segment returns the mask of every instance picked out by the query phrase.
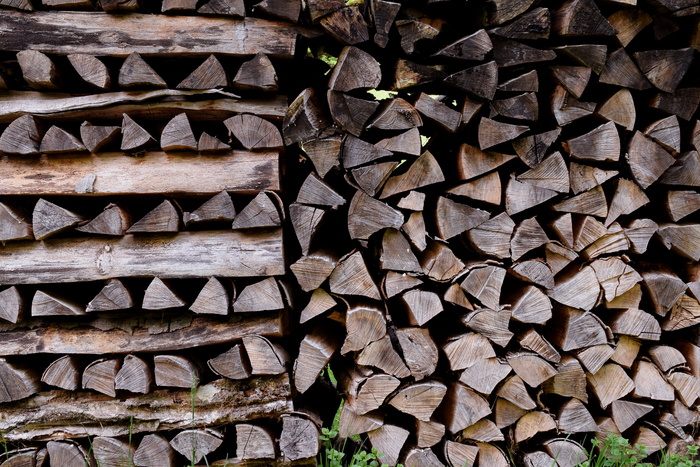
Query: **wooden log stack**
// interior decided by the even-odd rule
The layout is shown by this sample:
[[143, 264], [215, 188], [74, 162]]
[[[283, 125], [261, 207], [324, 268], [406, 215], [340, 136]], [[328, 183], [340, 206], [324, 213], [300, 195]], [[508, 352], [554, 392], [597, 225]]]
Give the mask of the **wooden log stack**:
[[693, 429], [700, 420], [700, 139], [698, 66], [693, 58], [700, 49], [700, 4], [693, 0], [408, 0], [261, 0], [160, 1], [0, 0], [0, 405], [2, 438], [22, 444], [5, 454], [0, 465], [64, 466], [69, 465], [314, 465], [320, 425], [330, 425], [340, 401], [339, 436], [383, 452], [382, 463], [427, 466], [573, 466], [586, 459], [585, 439], [618, 433], [657, 452], [699, 442]]

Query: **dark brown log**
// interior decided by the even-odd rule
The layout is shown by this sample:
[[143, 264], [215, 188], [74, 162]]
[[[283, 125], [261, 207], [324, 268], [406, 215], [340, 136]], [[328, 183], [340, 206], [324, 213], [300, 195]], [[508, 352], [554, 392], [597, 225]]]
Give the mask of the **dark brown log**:
[[329, 137], [314, 140], [307, 142], [303, 145], [303, 150], [309, 157], [314, 165], [318, 174], [323, 178], [334, 168], [338, 167], [340, 163], [340, 155], [342, 144], [342, 137], [334, 135]]
[[337, 305], [337, 303], [334, 298], [321, 288], [314, 290], [308, 304], [301, 312], [299, 323], [303, 323], [330, 310]]
[[175, 452], [166, 439], [158, 434], [147, 434], [141, 441], [133, 456], [134, 465], [138, 467], [148, 467], [157, 464], [167, 467], [175, 467], [176, 463]]
[[94, 153], [98, 152], [106, 146], [114, 142], [116, 138], [121, 132], [121, 127], [117, 126], [96, 126], [86, 121], [81, 125], [80, 130], [81, 138], [87, 150]]
[[193, 464], [199, 463], [204, 457], [217, 449], [223, 442], [223, 434], [218, 430], [211, 428], [201, 428], [197, 429], [192, 429], [181, 431], [169, 442], [173, 449], [182, 455]]
[[655, 87], [662, 91], [672, 93], [674, 92], [688, 70], [691, 64], [693, 57], [693, 50], [689, 48], [675, 50], [653, 50], [637, 52], [633, 55], [635, 60], [646, 77]]
[[512, 92], [537, 92], [539, 89], [539, 79], [536, 70], [532, 70], [521, 75], [515, 77], [499, 84], [497, 90]]
[[197, 13], [205, 15], [218, 15], [238, 17], [245, 17], [245, 5], [243, 0], [209, 0], [208, 2], [198, 8]]
[[676, 90], [674, 94], [663, 93], [659, 93], [650, 100], [649, 107], [659, 109], [671, 114], [674, 114], [685, 120], [690, 120], [697, 109], [700, 99], [700, 88], [685, 88]]
[[[389, 33], [392, 25], [401, 7], [401, 3], [392, 2], [384, 0], [374, 0], [370, 2], [370, 9], [373, 21], [375, 32], [373, 40], [380, 47], [385, 48], [389, 40]], [[338, 0], [335, 2], [329, 2], [333, 6], [333, 10], [338, 9], [343, 6], [342, 1]], [[310, 13], [314, 21], [315, 8], [310, 6]], [[335, 3], [339, 4], [339, 6], [333, 5]]]
[[163, 0], [161, 7], [161, 12], [166, 13], [172, 12], [173, 13], [181, 13], [194, 12], [196, 9], [196, 2], [189, 0]]
[[83, 389], [92, 389], [101, 393], [112, 397], [116, 397], [115, 382], [116, 375], [121, 365], [120, 359], [111, 359], [103, 358], [92, 362], [84, 369], [82, 380], [82, 385]]
[[461, 90], [467, 91], [476, 96], [487, 99], [493, 99], [498, 85], [498, 66], [494, 60], [490, 62], [466, 69], [451, 75], [445, 78], [445, 82]]
[[567, 0], [558, 10], [553, 13], [553, 23], [552, 27], [556, 34], [563, 36], [609, 36], [614, 35], [618, 32], [602, 15], [594, 1], [590, 0]]
[[559, 125], [565, 125], [573, 121], [586, 116], [592, 114], [596, 106], [595, 102], [582, 102], [575, 99], [561, 86], [556, 86], [552, 95], [551, 102], [551, 108], [556, 120]]
[[341, 43], [348, 45], [354, 45], [369, 40], [369, 33], [368, 26], [357, 5], [339, 9], [320, 19], [321, 26], [332, 36]]
[[512, 22], [504, 26], [492, 29], [489, 32], [496, 35], [512, 39], [524, 39], [528, 40], [549, 39], [551, 20], [550, 11], [546, 8], [536, 8], [519, 16]]
[[296, 0], [291, 1], [275, 0], [264, 0], [255, 6], [255, 9], [286, 21], [296, 22], [298, 21], [301, 9], [301, 3]]
[[281, 148], [283, 145], [281, 134], [275, 125], [268, 121], [252, 114], [240, 114], [223, 121], [228, 129], [230, 134], [234, 136], [245, 148], [250, 150], [274, 148]]
[[283, 122], [282, 129], [285, 144], [290, 145], [296, 142], [300, 142], [304, 143], [317, 138], [329, 125], [320, 107], [313, 88], [307, 88], [290, 104]]
[[14, 8], [19, 10], [34, 11], [34, 8], [30, 0], [3, 0], [0, 4], [4, 7]]
[[551, 68], [554, 78], [572, 95], [577, 99], [580, 99], [589, 81], [591, 73], [591, 69], [587, 67], [573, 66], [552, 66]]
[[328, 96], [329, 107], [331, 112], [331, 116], [338, 126], [352, 134], [358, 136], [363, 132], [367, 123], [380, 104], [378, 102], [361, 99], [339, 92], [329, 91]]
[[397, 229], [401, 228], [403, 221], [403, 215], [398, 211], [385, 204], [370, 197], [358, 190], [351, 201], [348, 213], [348, 229], [352, 238], [359, 239], [367, 239], [375, 232], [387, 227]]
[[111, 87], [111, 80], [108, 69], [99, 59], [94, 56], [85, 54], [69, 54], [67, 57], [70, 63], [77, 73], [86, 83], [99, 90], [106, 91]]
[[397, 28], [401, 37], [401, 46], [405, 53], [410, 55], [414, 53], [416, 46], [416, 42], [423, 40], [429, 40], [434, 38], [439, 34], [439, 30], [431, 25], [416, 19], [405, 19], [394, 22]]
[[471, 181], [462, 183], [446, 191], [448, 193], [460, 196], [464, 196], [475, 200], [495, 205], [500, 205], [502, 197], [501, 181], [497, 171]]
[[374, 119], [367, 125], [367, 129], [375, 128], [385, 130], [404, 130], [422, 126], [422, 120], [415, 108], [402, 98], [394, 98], [389, 101], [380, 107]]
[[487, 211], [473, 208], [465, 204], [461, 204], [441, 196], [438, 200], [435, 215], [435, 221], [437, 226], [438, 234], [443, 239], [447, 240], [473, 228], [487, 220], [489, 215]]
[[486, 54], [491, 51], [492, 47], [491, 40], [485, 30], [481, 29], [476, 32], [462, 38], [456, 41], [433, 54], [435, 56], [445, 57], [458, 60], [469, 60], [480, 61], [484, 59]]
[[533, 93], [527, 93], [505, 99], [495, 100], [490, 103], [491, 110], [490, 117], [499, 116], [520, 120], [533, 121], [537, 120], [538, 112], [537, 96]]
[[646, 12], [640, 9], [632, 7], [628, 7], [615, 12], [607, 18], [609, 23], [618, 31], [616, 35], [617, 39], [623, 47], [627, 47], [629, 44], [640, 32], [654, 21]]
[[640, 90], [649, 89], [651, 86], [647, 80], [626, 52], [624, 48], [620, 48], [610, 53], [606, 62], [605, 67], [600, 74], [599, 81], [603, 83]]
[[314, 173], [310, 173], [300, 188], [297, 196], [296, 203], [321, 206], [336, 207], [345, 204], [345, 199], [336, 192], [326, 183], [322, 180]]
[[556, 53], [551, 50], [544, 50], [535, 48], [513, 40], [505, 39], [496, 36], [492, 37], [493, 49], [493, 57], [499, 68], [502, 68], [527, 64], [550, 61], [556, 58]]
[[445, 179], [440, 167], [433, 155], [427, 150], [417, 159], [413, 162], [406, 172], [388, 179], [380, 196], [382, 199], [390, 196], [444, 181]]
[[558, 128], [544, 133], [524, 137], [513, 141], [512, 144], [519, 158], [527, 165], [532, 168], [536, 167], [543, 160], [547, 153], [549, 147], [558, 139], [562, 129]]
[[530, 0], [516, 0], [511, 2], [506, 0], [489, 0], [488, 3], [489, 23], [496, 25], [512, 20], [526, 11], [534, 1]]
[[415, 109], [425, 117], [433, 121], [446, 130], [453, 133], [459, 128], [461, 121], [461, 113], [436, 100], [422, 92], [415, 104]]
[[543, 160], [531, 169], [517, 176], [517, 180], [523, 182], [545, 189], [563, 193], [568, 193], [570, 188], [569, 179], [569, 172], [563, 158], [559, 152], [555, 153]]
[[198, 146], [192, 130], [186, 113], [182, 113], [172, 118], [165, 126], [161, 135], [160, 144], [163, 151], [179, 151], [186, 150], [196, 151]]
[[489, 172], [514, 159], [514, 156], [499, 153], [489, 152], [485, 152], [473, 146], [466, 144], [461, 144], [457, 157], [457, 172], [461, 180], [469, 180]]
[[343, 49], [338, 58], [338, 60], [329, 79], [328, 87], [332, 90], [342, 92], [348, 92], [357, 89], [363, 89], [365, 88], [374, 89], [378, 87], [381, 80], [381, 70], [378, 63], [372, 56], [358, 48], [348, 46]]

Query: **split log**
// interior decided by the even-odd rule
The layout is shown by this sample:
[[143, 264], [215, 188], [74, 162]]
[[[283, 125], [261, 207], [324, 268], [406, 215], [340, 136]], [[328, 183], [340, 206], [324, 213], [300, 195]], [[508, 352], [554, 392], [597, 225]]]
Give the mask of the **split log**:
[[620, 366], [613, 363], [605, 364], [596, 374], [587, 374], [587, 378], [593, 392], [599, 400], [601, 408], [605, 409], [613, 402], [623, 397], [635, 389], [635, 384], [633, 380], [629, 378], [624, 370]]
[[208, 428], [200, 428], [181, 431], [169, 442], [173, 449], [182, 455], [193, 464], [199, 463], [204, 457], [217, 449], [223, 442], [223, 434], [216, 429]]
[[134, 307], [134, 300], [132, 295], [128, 288], [118, 279], [111, 279], [93, 299], [88, 304], [85, 310], [87, 313], [96, 312], [122, 310], [130, 309]]
[[628, 89], [624, 88], [618, 91], [607, 100], [599, 105], [595, 112], [598, 116], [616, 123], [629, 131], [633, 131], [636, 118], [636, 110], [633, 98], [631, 93]]
[[93, 153], [99, 152], [105, 147], [112, 144], [121, 132], [121, 126], [99, 126], [93, 125], [89, 122], [86, 121], [81, 125], [80, 130], [81, 138], [87, 150]]
[[472, 229], [488, 220], [489, 212], [474, 208], [468, 205], [456, 202], [446, 197], [439, 197], [437, 203], [435, 214], [435, 220], [439, 236], [444, 240], [448, 240], [464, 232]]
[[246, 286], [238, 295], [233, 303], [233, 313], [241, 313], [267, 311], [281, 310], [285, 308], [285, 303], [278, 284], [275, 278], [270, 277], [261, 281]]
[[651, 50], [636, 52], [633, 57], [642, 71], [651, 84], [662, 91], [673, 93], [690, 67], [693, 57], [693, 51], [689, 48], [674, 50]]
[[367, 129], [394, 130], [405, 130], [417, 127], [421, 127], [423, 123], [419, 113], [413, 106], [403, 99], [397, 97], [380, 106], [375, 118], [367, 125]]
[[32, 224], [34, 235], [37, 240], [42, 240], [68, 229], [79, 223], [85, 219], [77, 214], [60, 207], [43, 199], [39, 199], [34, 208], [32, 219]]
[[376, 412], [364, 415], [358, 415], [349, 404], [344, 404], [341, 411], [339, 425], [339, 436], [341, 439], [356, 435], [362, 434], [379, 428], [384, 425], [384, 415], [380, 412]]
[[317, 138], [329, 125], [321, 109], [315, 93], [312, 88], [307, 88], [290, 104], [285, 116], [282, 127], [283, 138], [286, 145], [290, 145], [296, 142], [306, 142]]
[[[210, 277], [206, 284], [200, 291], [195, 300], [189, 308], [193, 312], [199, 314], [228, 315], [230, 307], [231, 300], [229, 292], [224, 284], [218, 279], [214, 277]], [[235, 297], [235, 288], [234, 295]]]
[[483, 394], [490, 395], [502, 380], [508, 376], [512, 370], [508, 364], [500, 362], [497, 358], [485, 358], [477, 362], [463, 371], [459, 379], [459, 381], [465, 384], [469, 387]]
[[207, 363], [210, 369], [220, 376], [236, 380], [242, 380], [251, 377], [252, 372], [248, 358], [242, 344], [235, 344], [229, 351], [225, 352], [214, 358], [210, 359]]
[[123, 115], [121, 132], [122, 132], [121, 150], [136, 152], [155, 142], [155, 140], [149, 133], [126, 114]]
[[513, 436], [516, 443], [520, 443], [531, 439], [539, 433], [543, 433], [557, 429], [556, 423], [551, 415], [538, 411], [534, 411], [526, 414], [519, 418], [516, 424], [514, 434]]
[[384, 316], [384, 311], [376, 307], [368, 305], [356, 305], [354, 306], [349, 306], [346, 312], [345, 319], [346, 337], [340, 352], [344, 355], [352, 351], [361, 351], [370, 343], [380, 339], [386, 335], [386, 320]]
[[154, 366], [155, 384], [160, 387], [194, 388], [198, 386], [200, 381], [200, 369], [192, 360], [184, 356], [172, 355], [156, 355], [154, 358]]
[[341, 8], [320, 19], [320, 25], [333, 37], [342, 44], [353, 45], [361, 43], [369, 40], [369, 35], [368, 26], [360, 10], [357, 6], [349, 6], [351, 7]]
[[91, 363], [84, 369], [82, 380], [82, 385], [83, 389], [92, 389], [101, 393], [116, 398], [115, 377], [121, 365], [121, 359], [112, 359], [102, 358]]
[[186, 113], [182, 113], [172, 118], [166, 125], [161, 135], [160, 144], [163, 151], [197, 150], [198, 146], [197, 142], [194, 136]]
[[49, 293], [38, 290], [34, 295], [32, 300], [31, 311], [31, 316], [67, 316], [84, 315], [86, 312], [84, 307], [72, 301], [60, 297], [52, 293]]
[[[498, 310], [500, 306], [501, 298], [501, 290], [506, 273], [505, 269], [489, 265], [481, 267], [477, 267], [471, 270], [460, 285], [465, 291], [478, 300], [485, 306], [491, 308], [491, 311]], [[504, 324], [501, 319], [491, 324], [495, 326]], [[489, 315], [490, 311], [483, 311]], [[481, 317], [478, 321], [482, 321]]]
[[277, 195], [261, 192], [237, 214], [233, 221], [232, 230], [260, 228], [279, 227], [282, 221], [278, 208], [270, 197]]
[[599, 81], [602, 83], [639, 90], [645, 90], [650, 88], [651, 86], [645, 77], [623, 48], [619, 48], [609, 54], [604, 68], [599, 75]]
[[448, 388], [447, 392], [444, 396], [445, 402], [442, 408], [442, 419], [447, 430], [451, 433], [455, 433], [463, 429], [472, 425], [484, 417], [490, 414], [490, 410], [487, 402], [484, 398], [461, 383], [457, 382], [452, 382]]
[[147, 434], [141, 441], [133, 456], [134, 465], [138, 467], [148, 467], [156, 463], [161, 464], [165, 467], [175, 467], [176, 463], [175, 456], [175, 452], [166, 439], [158, 434]]
[[17, 61], [21, 69], [23, 78], [30, 87], [39, 90], [50, 90], [59, 89], [62, 82], [57, 68], [53, 60], [40, 51], [32, 49], [27, 50], [22, 50], [17, 53]]
[[545, 393], [557, 394], [563, 397], [573, 397], [578, 399], [585, 403], [588, 403], [588, 394], [586, 384], [586, 375], [580, 363], [573, 357], [569, 355], [564, 355], [556, 367], [558, 374], [543, 384], [543, 389]]
[[432, 421], [426, 422], [420, 420], [416, 420], [415, 426], [416, 440], [417, 447], [430, 447], [434, 446], [440, 442], [445, 434], [445, 427], [443, 424]]
[[493, 50], [493, 57], [500, 68], [550, 61], [556, 58], [555, 52], [551, 50], [538, 49], [513, 40], [503, 39], [496, 36], [492, 36]]
[[87, 223], [76, 228], [77, 231], [93, 234], [103, 235], [120, 236], [124, 236], [131, 225], [131, 216], [126, 210], [115, 204], [108, 204], [100, 214]]
[[260, 336], [245, 336], [243, 339], [243, 345], [247, 353], [251, 368], [251, 375], [273, 375], [285, 373], [289, 358], [285, 349], [279, 344], [270, 342], [266, 337]]
[[573, 467], [588, 460], [588, 456], [582, 446], [577, 442], [567, 439], [555, 438], [555, 439], [545, 442], [544, 447], [547, 453], [556, 461], [559, 466]]
[[427, 329], [419, 328], [404, 328], [396, 330], [396, 335], [405, 362], [415, 380], [418, 381], [433, 374], [437, 366], [438, 358], [438, 350]]
[[276, 126], [270, 122], [257, 116], [250, 114], [240, 114], [225, 120], [224, 123], [231, 134], [248, 150], [281, 148], [283, 145], [282, 137]]
[[498, 84], [498, 67], [495, 61], [490, 62], [466, 69], [448, 76], [444, 81], [448, 84], [461, 90], [467, 91], [475, 96], [490, 100], [494, 97]]
[[499, 85], [497, 89], [501, 91], [520, 92], [537, 92], [539, 89], [539, 79], [536, 70], [532, 70], [515, 77], [504, 82]]
[[272, 434], [266, 429], [256, 425], [244, 423], [240, 423], [235, 425], [236, 431], [236, 457], [240, 459], [273, 459], [276, 457], [275, 440]]
[[666, 150], [649, 138], [637, 131], [630, 142], [628, 148], [628, 160], [632, 174], [644, 190], [662, 176], [666, 170], [674, 164], [675, 160]]
[[32, 224], [27, 222], [23, 213], [4, 203], [0, 203], [0, 241], [21, 240], [30, 239], [34, 238], [33, 233]]
[[[118, 16], [96, 12], [37, 12], [30, 16], [21, 12], [7, 11], [2, 20], [2, 40], [5, 50], [14, 51], [29, 49], [58, 54], [83, 53], [98, 56], [110, 55], [125, 57], [134, 52], [145, 55], [164, 54], [207, 55], [211, 54], [234, 55], [252, 55], [261, 52], [280, 57], [293, 55], [296, 43], [297, 31], [287, 24], [255, 18], [235, 20], [224, 18], [194, 17], [141, 14], [130, 14], [128, 23], [121, 20]], [[177, 40], [177, 31], [187, 30], [189, 35], [186, 48]], [[113, 42], [109, 34], [96, 39], [103, 31], [120, 36], [118, 44]], [[159, 30], [159, 41], [152, 41], [149, 33], [154, 30]], [[27, 29], [38, 32], [31, 35], [23, 34]], [[244, 41], [239, 41], [239, 37], [249, 37]]]
[[[155, 426], [165, 431], [207, 426], [213, 423], [231, 423], [283, 413], [290, 413], [292, 409], [288, 377], [283, 376], [261, 377], [241, 382], [223, 379], [217, 380], [200, 387], [192, 397], [190, 388], [178, 390], [159, 390], [152, 394], [131, 396], [121, 400], [87, 393], [78, 398], [64, 391], [52, 391], [43, 393], [25, 401], [4, 407], [6, 417], [0, 427], [8, 440], [34, 440], [47, 439], [59, 432], [71, 437], [100, 436], [126, 436], [130, 433], [152, 432]], [[195, 404], [195, 412], [193, 417], [190, 404], [181, 401], [190, 401], [193, 396]], [[31, 405], [37, 407], [33, 412], [26, 409]], [[37, 398], [41, 398], [42, 403], [37, 405]], [[50, 425], [45, 420], [53, 420]]]
[[97, 58], [91, 55], [83, 54], [69, 54], [67, 57], [70, 63], [82, 80], [91, 86], [102, 91], [107, 91], [111, 86], [111, 79], [107, 67]]
[[175, 292], [170, 285], [164, 282], [160, 278], [155, 277], [146, 289], [143, 297], [142, 308], [146, 310], [160, 310], [183, 307], [186, 306], [186, 302], [177, 294]]
[[594, 102], [582, 102], [576, 99], [572, 96], [561, 86], [556, 86], [551, 97], [551, 109], [558, 124], [563, 126], [583, 117], [590, 115], [594, 112], [596, 105]]
[[498, 311], [487, 309], [480, 309], [465, 315], [462, 319], [463, 323], [472, 330], [483, 334], [495, 344], [505, 347], [513, 336], [513, 334], [508, 328], [508, 323], [510, 320], [510, 312], [505, 310]]
[[380, 369], [391, 375], [401, 378], [405, 378], [410, 376], [410, 372], [404, 362], [393, 347], [389, 336], [386, 336], [370, 344], [361, 352], [357, 359], [358, 365], [372, 366]]
[[559, 195], [556, 191], [534, 185], [529, 183], [519, 181], [512, 175], [507, 185], [505, 195], [506, 213], [509, 215], [514, 215], [543, 203]]
[[49, 441], [46, 445], [51, 466], [83, 467], [87, 466], [92, 467], [96, 465], [90, 453], [77, 443], [72, 441]]
[[137, 233], [178, 232], [180, 223], [180, 213], [170, 200], [165, 200], [159, 205], [129, 227], [126, 232], [130, 234]]
[[136, 449], [128, 442], [114, 438], [98, 436], [92, 439], [91, 446], [94, 457], [99, 466], [110, 467], [119, 467], [125, 465], [133, 464], [133, 457]]
[[40, 144], [44, 134], [43, 126], [32, 116], [26, 115], [17, 118], [10, 123], [0, 136], [0, 150], [6, 153], [14, 154], [29, 155], [38, 154], [40, 150]]
[[551, 330], [550, 339], [552, 342], [564, 351], [574, 350], [607, 343], [607, 334], [600, 321], [593, 315], [589, 312], [584, 312], [570, 308], [558, 309], [554, 315], [560, 322], [557, 327]]
[[653, 410], [653, 406], [645, 404], [623, 400], [617, 400], [612, 402], [611, 409], [611, 414], [614, 422], [618, 429], [623, 432], [632, 426], [638, 423], [640, 419]]
[[54, 125], [50, 127], [42, 139], [39, 151], [45, 154], [55, 154], [77, 152], [85, 151], [85, 148], [79, 139], [66, 131]]
[[134, 393], [146, 394], [150, 392], [153, 382], [153, 377], [149, 365], [142, 359], [133, 355], [127, 355], [124, 359], [121, 367], [115, 377], [115, 390], [125, 390]]
[[279, 448], [284, 457], [290, 461], [294, 461], [302, 459], [315, 458], [320, 450], [319, 429], [313, 421], [307, 418], [291, 414], [284, 414], [282, 417], [282, 429], [279, 441]]
[[126, 58], [121, 67], [119, 72], [118, 83], [120, 87], [128, 89], [131, 88], [143, 88], [164, 89], [168, 87], [166, 82], [160, 76], [141, 56], [138, 52], [133, 52]]
[[192, 212], [183, 212], [183, 222], [187, 227], [191, 224], [196, 224], [201, 222], [232, 221], [236, 215], [236, 211], [231, 198], [227, 191], [222, 191], [209, 199]]
[[303, 291], [309, 292], [319, 287], [328, 277], [334, 269], [339, 259], [332, 252], [324, 251], [320, 251], [311, 253], [301, 258], [290, 267]]
[[322, 327], [317, 327], [302, 340], [299, 351], [299, 357], [295, 360], [294, 369], [294, 382], [295, 386], [300, 393], [306, 392], [313, 384], [317, 380], [318, 376], [323, 369], [327, 365], [331, 358], [339, 348], [340, 344], [334, 336]]
[[40, 391], [40, 383], [39, 376], [34, 369], [11, 363], [4, 358], [0, 358], [0, 380], [4, 381], [3, 387], [0, 391], [0, 402], [5, 403], [24, 399]]
[[398, 426], [389, 424], [386, 424], [375, 430], [368, 432], [368, 437], [373, 448], [384, 454], [381, 459], [381, 463], [389, 463], [386, 465], [394, 465], [398, 460], [403, 447], [405, 444], [410, 432]]

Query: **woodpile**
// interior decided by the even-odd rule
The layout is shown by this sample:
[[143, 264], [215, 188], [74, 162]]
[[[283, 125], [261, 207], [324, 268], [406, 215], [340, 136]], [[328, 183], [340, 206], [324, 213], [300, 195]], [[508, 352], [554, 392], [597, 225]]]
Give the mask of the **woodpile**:
[[698, 65], [700, 3], [663, 0], [415, 0], [399, 3], [386, 0], [228, 0], [147, 2], [136, 0], [0, 0], [0, 404], [2, 438], [19, 444], [3, 457], [3, 465], [64, 466], [105, 465], [315, 465], [321, 426], [329, 426], [339, 403], [339, 438], [359, 436], [391, 465], [572, 466], [586, 459], [585, 439], [618, 433], [655, 451], [695, 442], [700, 392], [700, 139]]

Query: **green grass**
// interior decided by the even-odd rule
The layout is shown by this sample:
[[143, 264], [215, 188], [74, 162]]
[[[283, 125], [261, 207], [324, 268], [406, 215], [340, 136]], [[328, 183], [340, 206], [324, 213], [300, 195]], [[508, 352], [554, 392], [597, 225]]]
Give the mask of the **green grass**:
[[648, 456], [649, 450], [646, 446], [638, 444], [630, 445], [629, 440], [614, 434], [609, 434], [602, 442], [596, 438], [591, 441], [592, 446], [588, 454], [589, 460], [582, 463], [577, 467], [700, 467], [700, 460], [698, 456], [699, 447], [695, 445], [688, 446], [686, 454], [671, 454], [666, 451], [662, 450], [656, 463], [648, 462], [641, 462]]

